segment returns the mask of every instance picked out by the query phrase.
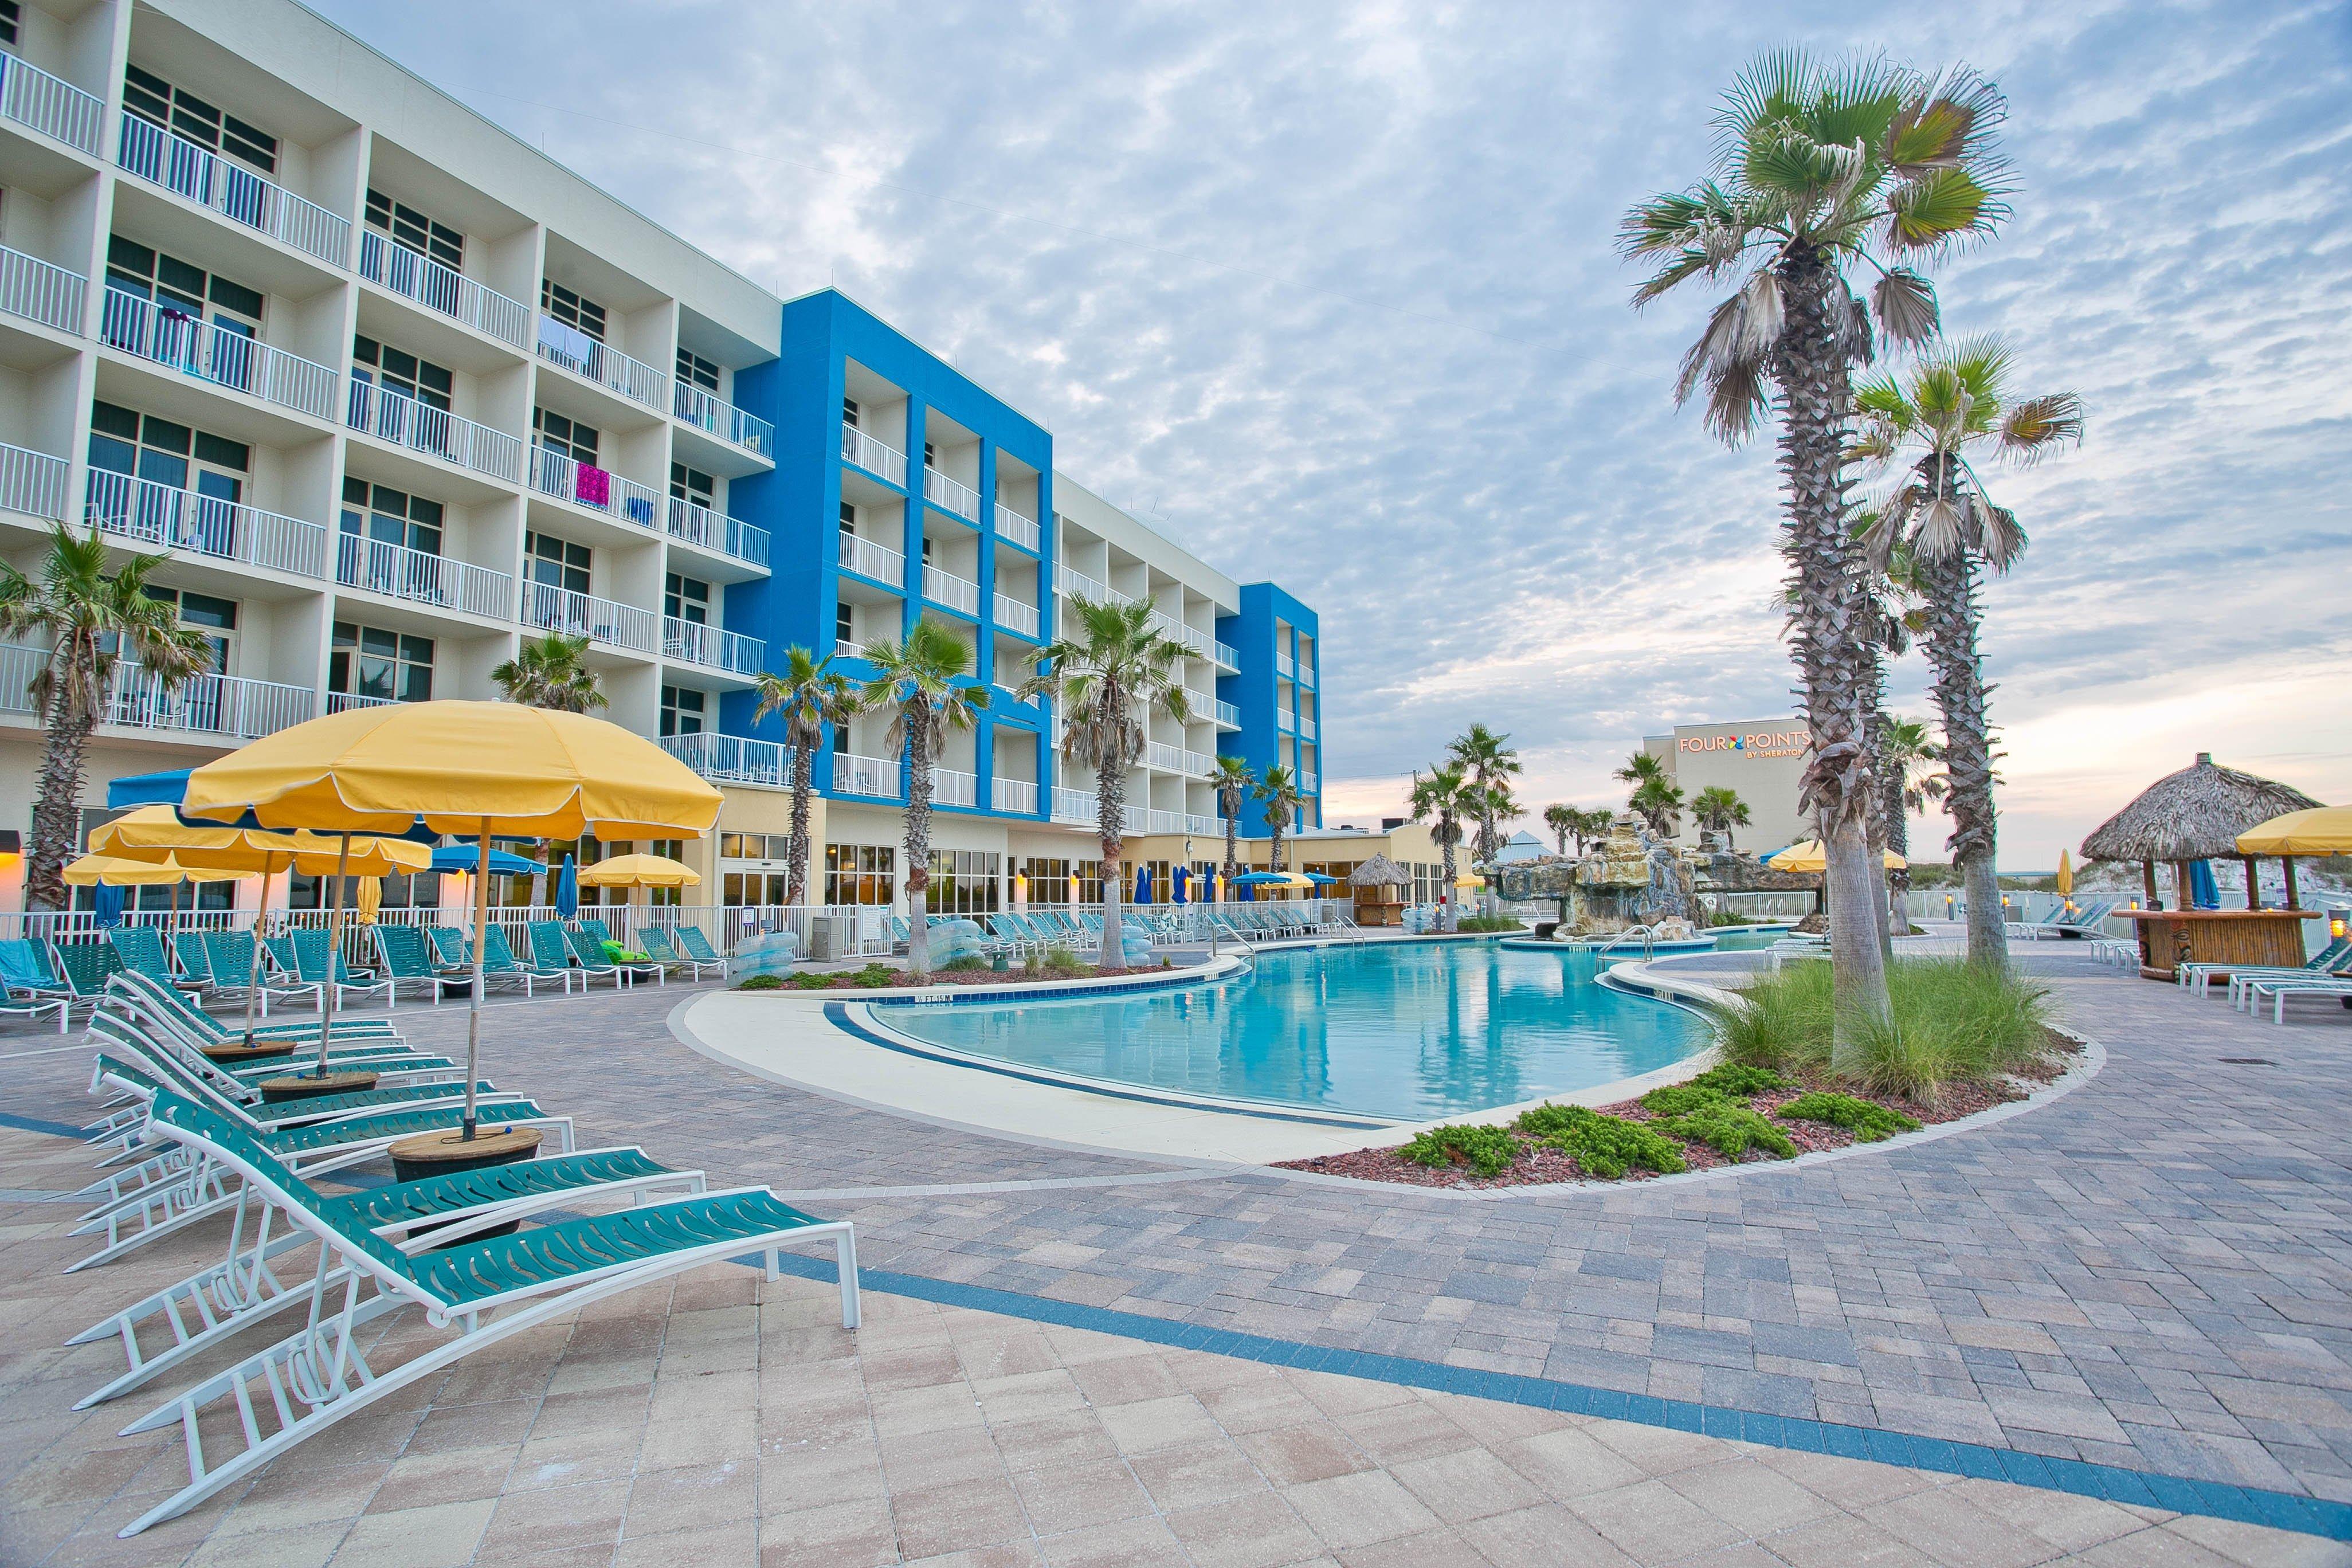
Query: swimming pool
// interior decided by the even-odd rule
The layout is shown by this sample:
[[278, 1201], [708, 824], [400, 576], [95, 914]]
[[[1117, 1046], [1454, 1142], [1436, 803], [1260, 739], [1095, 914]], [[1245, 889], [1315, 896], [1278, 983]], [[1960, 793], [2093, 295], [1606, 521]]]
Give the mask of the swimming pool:
[[1590, 1088], [1666, 1067], [1710, 1043], [1708, 1026], [1686, 1010], [1598, 986], [1591, 954], [1507, 951], [1487, 942], [1347, 945], [1260, 954], [1255, 972], [1217, 985], [1003, 1005], [919, 1005], [877, 1009], [877, 1022], [928, 1044], [1026, 1067], [1178, 1092], [1411, 1121], [1433, 1119]]

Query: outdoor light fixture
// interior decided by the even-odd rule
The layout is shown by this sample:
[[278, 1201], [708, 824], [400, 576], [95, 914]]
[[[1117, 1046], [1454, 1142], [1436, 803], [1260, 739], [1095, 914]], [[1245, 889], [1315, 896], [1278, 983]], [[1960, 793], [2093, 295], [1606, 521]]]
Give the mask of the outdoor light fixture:
[[2347, 924], [2352, 924], [2352, 910], [2339, 909], [2331, 910], [2329, 916], [2329, 929], [2332, 939], [2341, 940], [2347, 935]]
[[1946, 896], [1947, 916], [1948, 921], [1952, 920], [1954, 916], [1955, 896], [1948, 892]]
[[16, 866], [22, 860], [22, 844], [21, 834], [16, 830], [0, 830], [0, 871]]

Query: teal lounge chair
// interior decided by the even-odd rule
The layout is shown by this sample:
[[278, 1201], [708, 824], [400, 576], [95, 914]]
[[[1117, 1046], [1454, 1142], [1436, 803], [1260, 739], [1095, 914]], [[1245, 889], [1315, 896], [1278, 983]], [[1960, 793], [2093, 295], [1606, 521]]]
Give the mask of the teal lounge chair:
[[86, 1005], [94, 1009], [104, 994], [108, 979], [125, 969], [119, 953], [110, 942], [51, 942], [49, 949], [53, 973], [64, 983], [73, 1005]]
[[112, 928], [105, 934], [125, 970], [152, 977], [162, 983], [184, 986], [195, 984], [174, 967], [160, 933], [153, 927], [123, 925]]
[[[305, 984], [325, 985], [330, 976], [330, 932], [324, 930], [297, 930], [292, 936], [298, 979]], [[355, 994], [364, 998], [381, 992], [390, 995], [392, 984], [372, 970], [353, 970], [339, 952], [332, 954], [331, 972], [337, 1010], [342, 1009], [345, 995]]]
[[714, 950], [706, 933], [697, 926], [682, 925], [674, 929], [673, 935], [677, 949], [683, 958], [698, 966], [697, 973], [698, 978], [699, 966], [717, 966], [723, 973], [726, 960]]
[[204, 953], [215, 996], [219, 999], [242, 1001], [255, 973], [252, 963], [256, 942], [251, 931], [224, 931], [200, 932], [198, 945]]
[[486, 984], [521, 984], [529, 997], [534, 995], [536, 984], [559, 983], [567, 994], [571, 991], [574, 973], [570, 966], [568, 949], [560, 954], [564, 962], [553, 967], [538, 962], [536, 951], [531, 964], [521, 963], [511, 952], [503, 929], [494, 923], [486, 929], [484, 967]]
[[605, 923], [600, 918], [580, 917], [575, 921], [576, 929], [588, 934], [599, 944], [614, 940]]
[[612, 974], [617, 986], [631, 986], [650, 975], [658, 985], [664, 983], [665, 972], [659, 963], [643, 963], [614, 960], [603, 943], [609, 939], [593, 938], [585, 929], [567, 929], [562, 932], [583, 975], [591, 978]]
[[[826, 1222], [791, 1207], [762, 1187], [708, 1193], [599, 1215], [565, 1218], [502, 1237], [453, 1238], [444, 1230], [398, 1246], [379, 1235], [366, 1214], [338, 1210], [253, 1132], [203, 1104], [159, 1093], [148, 1124], [151, 1136], [173, 1141], [198, 1159], [234, 1172], [253, 1196], [317, 1239], [320, 1272], [304, 1294], [310, 1314], [299, 1331], [174, 1397], [125, 1429], [131, 1433], [180, 1426], [187, 1436], [188, 1484], [125, 1527], [126, 1537], [179, 1514], [257, 1471], [329, 1426], [444, 1371], [471, 1353], [639, 1285], [665, 1282], [702, 1264], [750, 1253], [764, 1255], [769, 1278], [778, 1277], [782, 1246], [822, 1239], [835, 1247], [845, 1329], [859, 1321], [854, 1231], [847, 1222]], [[409, 1305], [422, 1308], [427, 1325], [456, 1330], [448, 1342], [380, 1371], [369, 1366], [360, 1329]], [[290, 1403], [283, 1393], [297, 1368], [334, 1368], [324, 1381], [303, 1383], [305, 1401]], [[507, 1206], [506, 1215], [568, 1207], [573, 1199], [560, 1192]], [[245, 1415], [224, 1423], [205, 1418], [225, 1404]], [[343, 1287], [331, 1291], [325, 1282], [337, 1268], [348, 1268]]]
[[[169, 1016], [199, 1049], [243, 1044], [243, 1026], [215, 1019], [176, 988], [161, 985], [145, 977], [125, 973], [113, 983], [146, 997], [152, 1006]], [[363, 1044], [376, 1049], [406, 1047], [387, 1020], [379, 1018], [338, 1019], [333, 1035], [340, 1049], [346, 1041], [354, 1048]], [[283, 1043], [290, 1048], [316, 1043], [322, 1025], [315, 1020], [256, 1024], [253, 1033], [256, 1042]]]
[[0, 940], [0, 1012], [24, 1015], [37, 1022], [44, 1012], [55, 1008], [60, 1035], [67, 1032], [73, 994], [54, 971], [46, 945], [29, 939]]
[[438, 961], [424, 931], [414, 926], [379, 924], [372, 928], [372, 938], [380, 962], [380, 969], [395, 1008], [399, 987], [404, 984], [422, 988], [426, 997], [436, 1005], [442, 1001], [443, 979], [453, 977]]
[[2175, 965], [2175, 983], [2202, 996], [2210, 994], [2210, 984], [2216, 978], [2225, 979], [2233, 1005], [2242, 1005], [2240, 994], [2243, 984], [2256, 979], [2307, 977], [2325, 978], [2333, 971], [2352, 965], [2352, 936], [2336, 939], [2300, 965], [2235, 964], [2222, 962], [2184, 963]]
[[[650, 958], [670, 969], [684, 967], [690, 971], [690, 979], [698, 982], [701, 969], [709, 965], [709, 961], [694, 958], [680, 952], [673, 942], [669, 932], [660, 926], [649, 925], [639, 933], [639, 941]], [[725, 967], [722, 961], [717, 966], [723, 972]]]

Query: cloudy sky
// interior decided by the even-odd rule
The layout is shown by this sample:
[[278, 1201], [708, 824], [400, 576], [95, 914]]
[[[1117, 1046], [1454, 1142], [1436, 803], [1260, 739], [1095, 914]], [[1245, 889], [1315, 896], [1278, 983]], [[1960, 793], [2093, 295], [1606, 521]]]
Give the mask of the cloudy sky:
[[[1054, 429], [1060, 466], [1245, 581], [1273, 574], [1322, 613], [1331, 819], [1393, 810], [1404, 773], [1474, 718], [1510, 731], [1528, 760], [1529, 800], [1609, 801], [1609, 771], [1643, 735], [1675, 723], [1784, 715], [1791, 679], [1771, 605], [1777, 499], [1769, 447], [1724, 451], [1669, 396], [1674, 362], [1712, 300], [1700, 294], [1634, 314], [1612, 228], [1628, 203], [1702, 174], [1712, 101], [1752, 52], [1785, 43], [1978, 65], [2007, 90], [2020, 192], [2007, 233], [1941, 269], [1947, 328], [2012, 334], [2024, 387], [2079, 391], [2091, 421], [2083, 450], [1997, 484], [2033, 536], [2021, 567], [1990, 592], [1988, 654], [2007, 746], [2003, 867], [2042, 868], [2141, 785], [2204, 751], [2337, 802], [2352, 798], [2352, 13], [2341, 5], [1981, 5], [1861, 12], [1852, 5], [1158, 5], [568, 4], [561, 20], [521, 0], [312, 0], [333, 19], [768, 287], [789, 295], [832, 281]], [[1897, 707], [1927, 712], [1921, 664], [1897, 672]]]

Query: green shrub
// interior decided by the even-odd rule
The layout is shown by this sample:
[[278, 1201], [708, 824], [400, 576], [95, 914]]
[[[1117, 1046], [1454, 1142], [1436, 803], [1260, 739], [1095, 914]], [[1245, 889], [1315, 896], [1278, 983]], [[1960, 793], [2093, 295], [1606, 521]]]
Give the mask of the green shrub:
[[863, 988], [880, 988], [900, 984], [904, 978], [900, 971], [882, 963], [874, 962], [849, 974], [849, 979], [854, 985]]
[[[1898, 959], [1888, 970], [1893, 1017], [1859, 1020], [1853, 1032], [1856, 1047], [1852, 1072], [1839, 1075], [1874, 1092], [1903, 1094], [1928, 1101], [1943, 1081], [1990, 1079], [2023, 1066], [2042, 1054], [2051, 1006], [2048, 990], [2021, 977], [1988, 971], [1958, 959]], [[1788, 1071], [1829, 1072], [1832, 1011], [1831, 966], [1811, 963], [1758, 976], [1735, 1003], [1717, 1010], [1726, 1059], [1736, 1064]]]
[[1637, 1166], [1664, 1174], [1686, 1170], [1686, 1162], [1674, 1142], [1643, 1124], [1601, 1114], [1583, 1107], [1560, 1107], [1546, 1103], [1522, 1113], [1517, 1125], [1539, 1143], [1573, 1157], [1581, 1171], [1602, 1179], [1618, 1179], [1630, 1168]]
[[1443, 1167], [1458, 1161], [1468, 1163], [1478, 1175], [1490, 1178], [1506, 1172], [1517, 1157], [1517, 1143], [1507, 1129], [1491, 1126], [1449, 1125], [1423, 1131], [1397, 1151], [1402, 1158], [1431, 1167]]
[[763, 973], [751, 976], [740, 983], [735, 988], [740, 991], [767, 991], [782, 989], [786, 985], [785, 977], [771, 973]]
[[983, 956], [974, 953], [968, 953], [940, 966], [940, 973], [964, 973], [987, 969], [990, 962]]
[[1504, 915], [1478, 915], [1460, 918], [1456, 930], [1465, 933], [1486, 933], [1521, 931], [1528, 929], [1522, 922], [1514, 917]]
[[795, 974], [785, 983], [797, 989], [809, 990], [830, 988], [835, 977], [835, 973], [819, 972]]
[[1707, 1145], [1729, 1159], [1739, 1159], [1752, 1147], [1762, 1149], [1779, 1158], [1791, 1158], [1798, 1152], [1795, 1143], [1768, 1118], [1743, 1104], [1716, 1094], [1711, 1100], [1677, 1114], [1663, 1116], [1653, 1125], [1668, 1135]]
[[1662, 1087], [1643, 1096], [1641, 1103], [1648, 1110], [1660, 1115], [1684, 1114], [1710, 1105], [1733, 1103], [1728, 1097], [1719, 1089], [1692, 1082]]
[[1032, 975], [1048, 978], [1070, 978], [1082, 976], [1087, 973], [1087, 966], [1069, 947], [1055, 946], [1046, 950], [1041, 957], [1034, 949], [1024, 963], [1024, 972]]
[[1859, 1142], [1880, 1142], [1898, 1132], [1916, 1131], [1922, 1125], [1917, 1120], [1880, 1105], [1841, 1093], [1820, 1091], [1805, 1094], [1780, 1108], [1775, 1114], [1781, 1119], [1816, 1121], [1853, 1131]]
[[1796, 1087], [1795, 1080], [1771, 1069], [1738, 1063], [1725, 1063], [1696, 1075], [1687, 1081], [1692, 1086], [1714, 1089], [1724, 1095], [1744, 1099], [1762, 1091]]

